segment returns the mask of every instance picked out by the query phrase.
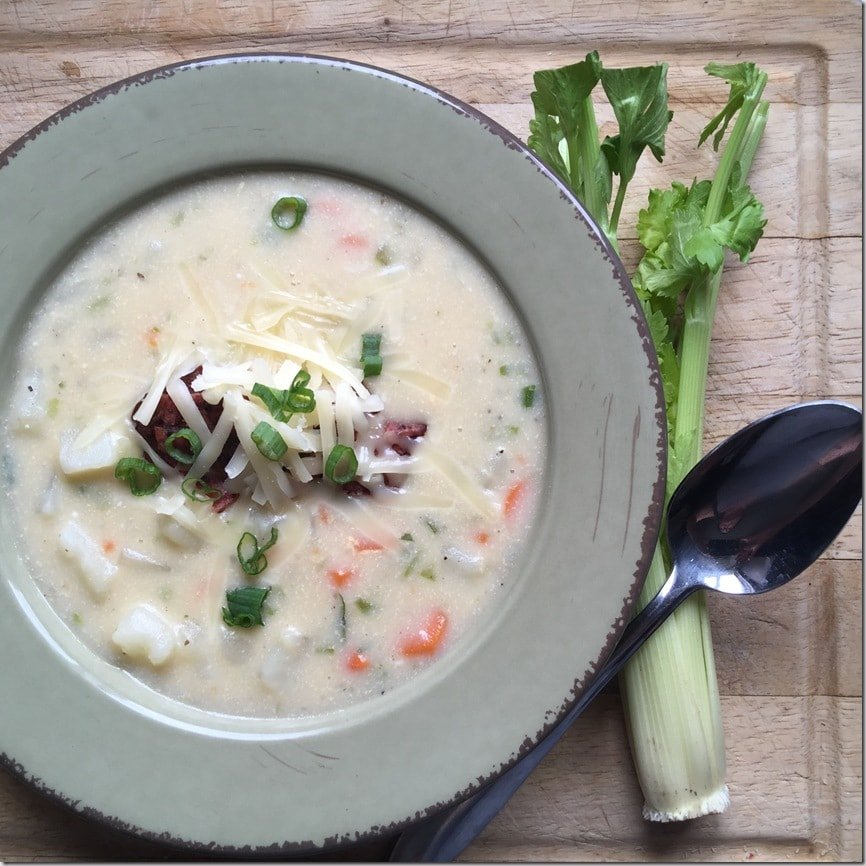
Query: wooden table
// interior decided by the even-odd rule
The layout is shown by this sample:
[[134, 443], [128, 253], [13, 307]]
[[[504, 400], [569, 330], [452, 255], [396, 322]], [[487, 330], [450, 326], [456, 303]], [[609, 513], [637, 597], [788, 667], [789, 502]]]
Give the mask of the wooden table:
[[[845, 0], [763, 0], [758, 5], [725, 0], [608, 0], [604, 2], [476, 0], [219, 0], [139, 0], [7, 0], [0, 8], [0, 148], [63, 105], [121, 77], [170, 62], [226, 52], [299, 51], [341, 56], [384, 66], [429, 82], [476, 106], [525, 138], [534, 70], [576, 61], [595, 48], [609, 66], [668, 61], [673, 116], [664, 167], [643, 160], [639, 188], [621, 224], [630, 227], [648, 185], [712, 174], [712, 150], [694, 148], [699, 130], [724, 99], [726, 88], [701, 72], [706, 61], [754, 60], [770, 73], [771, 118], [753, 172], [753, 187], [765, 203], [769, 221], [765, 237], [748, 265], [730, 264], [725, 273], [712, 350], [708, 404], [708, 446], [770, 410], [807, 398], [832, 397], [859, 403], [862, 385], [861, 294], [861, 5]], [[464, 856], [474, 860], [862, 860], [861, 517], [859, 513], [821, 562], [788, 589], [750, 602], [711, 600], [727, 741], [732, 805], [726, 814], [677, 825], [649, 825], [640, 818], [641, 796], [633, 777], [616, 690], [602, 696]], [[103, 829], [55, 805], [5, 774], [0, 774], [0, 860], [159, 859], [178, 855]], [[633, 267], [636, 252], [626, 229], [625, 259]]]

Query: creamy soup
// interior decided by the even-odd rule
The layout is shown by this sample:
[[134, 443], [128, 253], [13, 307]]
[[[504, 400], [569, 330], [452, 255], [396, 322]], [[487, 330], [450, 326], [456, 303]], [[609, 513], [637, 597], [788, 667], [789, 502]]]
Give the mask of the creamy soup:
[[89, 648], [164, 694], [202, 708], [258, 717], [307, 715], [379, 695], [430, 665], [457, 644], [506, 591], [537, 506], [546, 425], [539, 376], [524, 334], [491, 277], [464, 247], [433, 222], [397, 200], [349, 182], [314, 174], [252, 173], [199, 182], [167, 195], [124, 218], [89, 244], [57, 278], [21, 341], [13, 395], [3, 428], [6, 507], [16, 514], [21, 555], [51, 606]]

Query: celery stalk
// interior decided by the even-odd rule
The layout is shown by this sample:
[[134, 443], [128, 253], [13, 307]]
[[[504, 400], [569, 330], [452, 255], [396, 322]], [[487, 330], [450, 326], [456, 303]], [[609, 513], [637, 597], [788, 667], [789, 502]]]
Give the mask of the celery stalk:
[[[724, 735], [708, 613], [703, 592], [689, 598], [639, 651], [620, 676], [620, 687], [634, 763], [645, 799], [644, 818], [654, 821], [678, 821], [724, 811], [730, 801], [725, 779]], [[669, 465], [668, 497], [700, 456], [704, 418], [705, 391], [712, 326], [721, 278], [721, 269], [700, 278], [687, 293], [684, 310], [676, 416], [672, 449], [678, 458]], [[765, 76], [743, 105], [713, 181], [704, 214], [704, 225], [711, 225], [720, 219], [724, 195], [729, 187], [734, 166], [740, 165], [740, 177], [746, 177], [767, 120], [767, 103], [759, 102]], [[659, 542], [637, 606], [643, 608], [667, 579], [671, 563], [665, 542]]]
[[[730, 96], [722, 111], [707, 124], [698, 144], [712, 135], [717, 150], [731, 121], [736, 118], [713, 179], [650, 192], [648, 207], [638, 216], [638, 236], [645, 251], [633, 280], [656, 347], [668, 414], [668, 497], [700, 456], [710, 341], [725, 251], [732, 250], [745, 261], [759, 239], [765, 224], [762, 206], [744, 183], [767, 119], [767, 104], [760, 99], [768, 76], [752, 63], [731, 65], [709, 64], [705, 71], [730, 83]], [[645, 816], [652, 820], [678, 820], [723, 810], [728, 803], [722, 723], [707, 609], [703, 595], [689, 598], [630, 662], [620, 679], [635, 767], [646, 798]], [[529, 146], [552, 166], [584, 202], [615, 248], [626, 189], [646, 148], [661, 162], [669, 120], [666, 64], [622, 69], [606, 69], [594, 51], [578, 64], [536, 73]], [[637, 609], [642, 608], [666, 580], [671, 564], [664, 540], [657, 545]], [[600, 81], [617, 120], [617, 132], [600, 143], [591, 92]], [[609, 211], [613, 176], [619, 177], [616, 199]]]

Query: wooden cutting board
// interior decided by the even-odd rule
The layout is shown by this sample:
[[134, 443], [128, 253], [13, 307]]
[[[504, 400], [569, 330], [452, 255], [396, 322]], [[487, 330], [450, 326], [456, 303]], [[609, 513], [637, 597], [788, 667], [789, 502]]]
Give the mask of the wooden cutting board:
[[[860, 404], [862, 384], [861, 34], [863, 7], [847, 0], [764, 0], [759, 5], [722, 0], [610, 0], [606, 2], [475, 0], [250, 0], [139, 0], [7, 0], [0, 8], [0, 149], [61, 106], [115, 80], [158, 65], [219, 53], [274, 50], [329, 54], [381, 65], [433, 84], [481, 109], [523, 138], [527, 133], [533, 70], [576, 61], [595, 48], [609, 66], [667, 61], [673, 116], [664, 167], [645, 159], [622, 225], [630, 228], [646, 187], [711, 174], [715, 159], [710, 148], [694, 149], [698, 131], [724, 100], [726, 88], [701, 72], [705, 62], [753, 60], [769, 72], [770, 121], [751, 178], [769, 219], [765, 237], [748, 265], [731, 263], [725, 273], [710, 359], [707, 447], [764, 413], [803, 399], [831, 396]], [[860, 510], [823, 560], [788, 588], [752, 601], [710, 600], [726, 731], [732, 805], [726, 814], [675, 825], [650, 825], [640, 818], [642, 798], [633, 776], [617, 694], [613, 688], [591, 708], [465, 855], [465, 859], [502, 861], [673, 860], [862, 860], [862, 520]], [[9, 776], [0, 773], [0, 860], [188, 859], [99, 827], [49, 802]], [[625, 264], [634, 265], [633, 229], [626, 229]]]

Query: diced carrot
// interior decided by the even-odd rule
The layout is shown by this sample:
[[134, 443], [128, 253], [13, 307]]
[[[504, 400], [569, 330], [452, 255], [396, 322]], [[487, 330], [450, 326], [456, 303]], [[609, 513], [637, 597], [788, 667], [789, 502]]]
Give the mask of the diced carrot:
[[489, 533], [485, 531], [480, 531], [475, 533], [474, 537], [474, 541], [480, 545], [486, 545], [489, 543], [490, 537]]
[[340, 243], [344, 248], [357, 250], [366, 249], [370, 244], [369, 239], [359, 234], [350, 233], [340, 236]]
[[370, 660], [366, 654], [359, 650], [356, 650], [349, 653], [345, 661], [345, 665], [348, 670], [355, 672], [361, 672], [369, 668]]
[[511, 517], [520, 505], [526, 491], [526, 481], [521, 480], [512, 484], [509, 488], [503, 501], [502, 511], [505, 517]]
[[115, 551], [117, 546], [115, 541], [111, 540], [105, 540], [102, 544], [102, 549], [106, 554], [110, 554]]
[[353, 570], [350, 568], [342, 568], [329, 569], [328, 576], [332, 585], [336, 588], [343, 588], [347, 586], [355, 575]]
[[371, 539], [364, 537], [355, 538], [353, 542], [355, 552], [361, 552], [380, 551], [384, 549], [383, 545]]
[[440, 609], [433, 610], [424, 625], [415, 632], [404, 639], [400, 646], [401, 654], [408, 657], [431, 655], [437, 651], [442, 643], [448, 628], [448, 618], [446, 613]]
[[323, 504], [319, 504], [317, 511], [317, 515], [320, 522], [325, 525], [330, 524], [331, 520], [331, 511]]
[[343, 209], [343, 205], [339, 199], [325, 198], [315, 200], [315, 206], [316, 210], [327, 215], [337, 215], [341, 213]]

